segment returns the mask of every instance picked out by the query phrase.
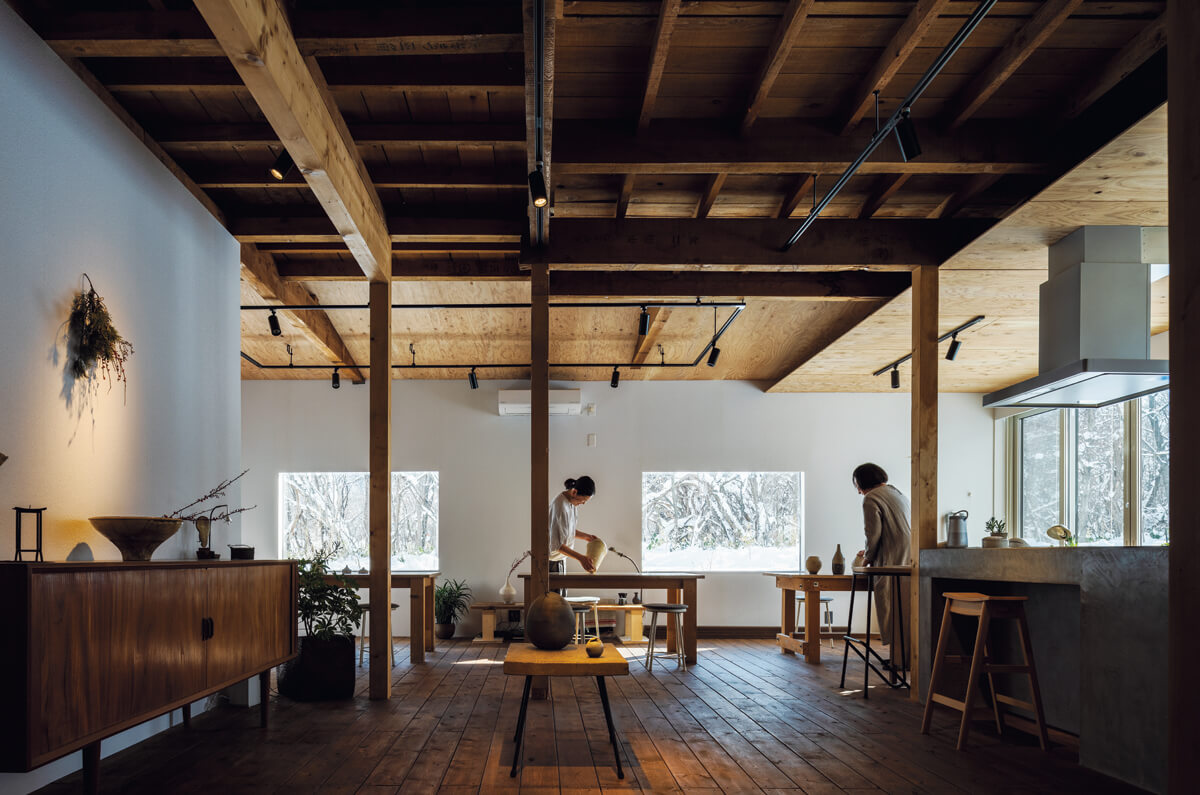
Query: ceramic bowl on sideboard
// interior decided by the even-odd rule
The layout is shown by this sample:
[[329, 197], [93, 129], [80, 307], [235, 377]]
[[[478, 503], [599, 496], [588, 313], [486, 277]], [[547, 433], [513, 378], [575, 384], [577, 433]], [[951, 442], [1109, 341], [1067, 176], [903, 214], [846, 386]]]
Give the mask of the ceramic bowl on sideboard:
[[103, 516], [89, 518], [89, 522], [103, 535], [119, 549], [123, 561], [149, 561], [156, 549], [176, 532], [182, 524], [182, 519], [173, 519], [162, 517], [140, 516]]

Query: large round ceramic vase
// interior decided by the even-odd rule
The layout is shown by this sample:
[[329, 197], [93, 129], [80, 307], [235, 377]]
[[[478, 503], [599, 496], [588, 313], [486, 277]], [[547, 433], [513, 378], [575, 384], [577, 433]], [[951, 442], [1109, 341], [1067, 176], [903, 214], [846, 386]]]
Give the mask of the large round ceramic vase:
[[103, 517], [90, 517], [89, 522], [104, 536], [117, 547], [121, 553], [123, 561], [149, 561], [157, 548], [178, 530], [183, 520], [148, 516], [107, 516]]
[[527, 607], [526, 614], [525, 633], [526, 639], [536, 647], [545, 650], [560, 650], [571, 642], [575, 633], [575, 620], [574, 613], [569, 603], [557, 593], [548, 593], [536, 599]]

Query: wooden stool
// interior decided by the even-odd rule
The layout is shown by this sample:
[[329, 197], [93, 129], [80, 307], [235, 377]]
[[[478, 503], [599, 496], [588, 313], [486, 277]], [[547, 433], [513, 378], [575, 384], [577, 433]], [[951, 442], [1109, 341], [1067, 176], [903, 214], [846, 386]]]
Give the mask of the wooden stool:
[[[834, 598], [822, 596], [819, 600], [824, 616], [826, 627], [831, 635], [830, 642], [830, 648], [834, 648], [832, 617], [833, 615], [831, 607]], [[796, 596], [797, 610], [795, 631], [798, 633], [801, 626], [800, 621], [802, 613], [800, 608], [805, 602], [805, 597], [801, 595]], [[807, 640], [807, 627], [805, 630]]]
[[[938, 703], [963, 713], [956, 748], [961, 751], [965, 745], [980, 674], [986, 672], [992, 694], [992, 710], [998, 732], [1003, 733], [1004, 721], [999, 707], [1000, 703], [1035, 712], [1040, 747], [1045, 751], [1049, 746], [1039, 688], [1023, 603], [1028, 598], [1021, 596], [989, 596], [977, 593], [944, 593], [946, 600], [920, 733], [928, 735], [934, 703]], [[1024, 661], [1020, 665], [995, 664], [991, 662], [987, 641], [989, 624], [994, 619], [1016, 619]], [[950, 630], [952, 614], [977, 616], [979, 620], [973, 653], [970, 657], [944, 654]], [[961, 701], [937, 693], [936, 689], [945, 663], [970, 664], [967, 692]], [[996, 692], [994, 673], [1025, 674], [1029, 677], [1033, 702], [1025, 702]]]
[[[660, 604], [645, 604], [643, 608], [651, 614], [651, 623], [648, 637], [646, 663], [647, 671], [651, 670], [654, 657], [675, 657], [682, 672], [687, 670], [684, 646], [683, 614], [687, 612], [688, 606], [680, 604]], [[657, 623], [659, 612], [674, 616], [676, 652], [654, 653]]]
[[[363, 656], [365, 640], [365, 629], [369, 615], [369, 602], [360, 602], [358, 606], [360, 611], [359, 628], [359, 649], [360, 653], [359, 666], [363, 666]], [[395, 667], [394, 645], [391, 651], [391, 666]], [[395, 611], [399, 605], [393, 602], [390, 606], [392, 611]], [[420, 631], [418, 628], [411, 631]]]

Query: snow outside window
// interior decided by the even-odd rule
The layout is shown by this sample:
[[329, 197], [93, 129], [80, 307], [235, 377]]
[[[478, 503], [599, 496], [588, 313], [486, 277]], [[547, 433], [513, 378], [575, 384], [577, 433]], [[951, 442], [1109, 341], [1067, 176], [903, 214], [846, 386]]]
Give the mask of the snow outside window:
[[803, 511], [803, 472], [645, 472], [642, 477], [642, 568], [647, 571], [760, 571], [796, 567]]
[[[366, 472], [342, 473], [279, 473], [281, 547], [286, 558], [306, 558], [321, 550], [336, 550], [329, 565], [336, 571], [348, 567], [353, 571], [369, 569], [368, 488], [369, 478]], [[391, 486], [391, 570], [437, 570], [438, 559], [439, 472], [393, 472]]]

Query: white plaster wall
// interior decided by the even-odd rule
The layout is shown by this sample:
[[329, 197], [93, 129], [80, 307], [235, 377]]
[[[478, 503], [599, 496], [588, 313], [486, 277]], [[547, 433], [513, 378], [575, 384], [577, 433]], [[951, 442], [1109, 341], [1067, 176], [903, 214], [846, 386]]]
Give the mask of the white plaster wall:
[[[238, 471], [240, 452], [238, 246], [230, 236], [12, 11], [0, 4], [0, 244], [0, 451], [10, 458], [0, 469], [0, 560], [12, 560], [14, 548], [12, 505], [46, 507], [45, 559], [62, 561], [72, 552], [102, 560], [119, 559], [119, 552], [86, 522], [88, 516], [106, 514], [165, 514]], [[88, 399], [64, 399], [63, 324], [84, 270], [105, 299], [119, 330], [136, 348], [128, 364], [128, 387], [103, 385]], [[78, 767], [78, 753], [28, 774], [0, 774], [0, 792], [29, 792]], [[163, 717], [104, 742], [106, 755], [168, 726]], [[180, 532], [160, 548], [156, 558], [194, 557], [195, 534]], [[218, 530], [217, 544], [237, 535], [236, 525]]]
[[[583, 389], [583, 404], [596, 403], [595, 416], [550, 417], [552, 495], [566, 477], [589, 474], [597, 480], [597, 495], [580, 512], [580, 526], [640, 559], [640, 473], [659, 470], [797, 470], [806, 473], [805, 552], [779, 560], [778, 569], [796, 569], [802, 554], [819, 554], [827, 571], [837, 543], [850, 561], [862, 544], [861, 500], [849, 481], [854, 466], [872, 460], [888, 470], [895, 485], [909, 493], [909, 400], [907, 394], [768, 394], [745, 382], [624, 382], [615, 391], [605, 383], [554, 383], [554, 387]], [[466, 579], [480, 599], [494, 601], [511, 561], [529, 546], [529, 418], [497, 416], [497, 389], [527, 387], [524, 383], [482, 381], [480, 390], [471, 391], [465, 381], [396, 381], [393, 388], [393, 468], [440, 471], [440, 567], [444, 576]], [[244, 520], [244, 536], [267, 557], [279, 554], [277, 479], [281, 471], [363, 471], [367, 470], [368, 390], [345, 383], [337, 392], [322, 382], [243, 381], [243, 462], [251, 468], [244, 490], [245, 499], [261, 506]], [[971, 535], [977, 541], [991, 498], [992, 419], [975, 395], [941, 394], [940, 503], [943, 511], [965, 508], [972, 512]], [[779, 621], [779, 593], [770, 579], [758, 573], [713, 573], [700, 583], [700, 625], [769, 626]], [[408, 634], [407, 611], [395, 611], [394, 633]], [[837, 595], [835, 621], [845, 622], [847, 596]], [[610, 555], [601, 568], [618, 571], [630, 564]], [[597, 433], [597, 447], [586, 447], [586, 434]], [[478, 630], [475, 618], [459, 634]]]

